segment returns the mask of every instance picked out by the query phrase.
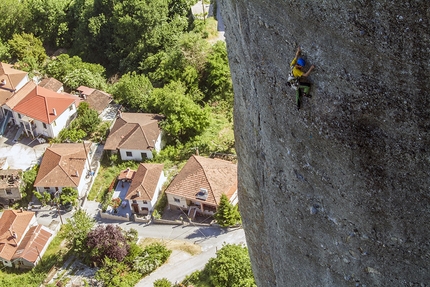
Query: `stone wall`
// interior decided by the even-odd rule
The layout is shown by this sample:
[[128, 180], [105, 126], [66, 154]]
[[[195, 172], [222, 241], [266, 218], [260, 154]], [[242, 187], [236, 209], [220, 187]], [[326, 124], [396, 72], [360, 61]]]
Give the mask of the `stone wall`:
[[[235, 133], [239, 175], [239, 202], [254, 272], [258, 286], [425, 286], [430, 282], [429, 212], [430, 200], [430, 70], [429, 1], [350, 1], [222, 0], [220, 4], [226, 28], [226, 38], [235, 94]], [[309, 77], [313, 83], [311, 99], [304, 97], [301, 111], [296, 109], [293, 90], [286, 86], [289, 65], [299, 44], [302, 48], [305, 60], [317, 68]]]

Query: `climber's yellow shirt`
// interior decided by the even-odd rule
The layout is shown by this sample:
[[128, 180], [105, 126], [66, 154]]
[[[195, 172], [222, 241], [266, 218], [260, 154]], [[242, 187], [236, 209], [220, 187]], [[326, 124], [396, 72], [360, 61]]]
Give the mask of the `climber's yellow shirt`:
[[295, 57], [292, 61], [290, 65], [290, 67], [293, 67], [292, 72], [294, 77], [300, 77], [305, 73], [302, 70], [297, 68], [296, 65], [297, 62], [297, 58]]

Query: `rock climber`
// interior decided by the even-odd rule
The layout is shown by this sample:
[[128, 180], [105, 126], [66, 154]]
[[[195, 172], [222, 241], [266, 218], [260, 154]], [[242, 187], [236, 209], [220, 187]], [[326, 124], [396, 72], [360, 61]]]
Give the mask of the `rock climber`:
[[300, 109], [300, 91], [303, 90], [303, 96], [312, 97], [309, 93], [310, 88], [310, 84], [306, 79], [315, 67], [313, 64], [310, 68], [309, 68], [307, 72], [304, 72], [303, 69], [305, 67], [306, 63], [304, 59], [300, 57], [301, 51], [300, 47], [298, 47], [296, 53], [296, 54], [290, 65], [291, 69], [292, 69], [291, 73], [293, 78], [296, 79], [297, 83], [295, 87], [296, 91], [296, 100], [297, 108]]

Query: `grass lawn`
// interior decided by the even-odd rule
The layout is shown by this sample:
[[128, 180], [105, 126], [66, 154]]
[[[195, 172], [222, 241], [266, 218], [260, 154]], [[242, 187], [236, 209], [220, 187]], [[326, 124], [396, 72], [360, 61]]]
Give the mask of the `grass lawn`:
[[164, 240], [156, 238], [146, 238], [139, 241], [139, 245], [143, 248], [153, 243], [159, 243], [165, 245], [167, 249], [171, 250], [175, 250], [182, 251], [188, 253], [193, 256], [196, 255], [200, 254], [202, 251], [200, 246], [196, 244], [190, 243], [186, 241], [176, 240]]
[[36, 267], [32, 269], [27, 271], [23, 271], [12, 268], [4, 268], [0, 270], [0, 286], [24, 286], [26, 287], [39, 286], [42, 284], [51, 268], [55, 264], [60, 267], [67, 256], [68, 249], [62, 244], [64, 237], [60, 231], [54, 239], [53, 239], [44, 255], [43, 254], [42, 260]]
[[100, 166], [97, 177], [95, 179], [94, 183], [90, 192], [89, 191], [88, 200], [94, 200], [98, 202], [102, 202], [103, 197], [106, 192], [114, 179], [119, 175], [120, 171], [124, 170], [128, 167], [131, 169], [136, 170], [138, 166], [139, 162], [130, 161], [118, 163], [119, 162], [114, 162], [112, 165], [110, 160], [104, 155], [101, 161]]

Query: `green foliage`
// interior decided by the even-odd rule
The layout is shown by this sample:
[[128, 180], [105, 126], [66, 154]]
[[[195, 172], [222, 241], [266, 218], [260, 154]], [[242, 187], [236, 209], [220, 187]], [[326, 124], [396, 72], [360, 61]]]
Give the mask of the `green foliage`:
[[92, 140], [94, 142], [103, 142], [106, 140], [107, 136], [111, 123], [109, 122], [102, 122], [97, 128], [95, 132], [93, 133]]
[[56, 139], [53, 139], [53, 142], [59, 142], [57, 143], [66, 142], [79, 142], [87, 136], [87, 133], [81, 129], [79, 129], [70, 127], [65, 129], [61, 130]]
[[0, 39], [0, 61], [3, 62], [9, 62], [11, 56], [10, 55], [9, 51], [9, 47], [7, 43], [3, 43]]
[[163, 279], [158, 279], [154, 281], [153, 286], [156, 287], [172, 287], [172, 283], [166, 278], [161, 278]]
[[87, 250], [86, 243], [87, 234], [88, 234], [95, 224], [95, 220], [83, 210], [79, 208], [74, 214], [72, 218], [68, 219], [66, 224], [64, 226], [64, 231], [65, 237], [69, 246], [73, 252], [79, 255], [86, 255], [85, 252]]
[[215, 258], [211, 258], [202, 271], [197, 271], [186, 278], [183, 282], [186, 284], [194, 283], [196, 287], [204, 287], [202, 286], [215, 287], [221, 286], [230, 287], [256, 287], [251, 267], [251, 264], [247, 248], [245, 246], [233, 244], [227, 244], [217, 251]]
[[47, 191], [41, 193], [37, 191], [33, 191], [35, 192], [33, 193], [37, 199], [41, 202], [42, 206], [44, 206], [48, 204], [51, 200], [51, 196], [49, 192], [45, 192]]
[[83, 85], [102, 90], [106, 90], [105, 69], [99, 64], [95, 64], [83, 62], [81, 58], [77, 56], [70, 57], [68, 54], [62, 54], [48, 62], [45, 68], [47, 74], [51, 77], [53, 77], [64, 83], [65, 89], [70, 91], [75, 89], [81, 85]]
[[60, 194], [60, 204], [65, 205], [65, 204], [70, 203], [74, 206], [76, 206], [78, 202], [78, 193], [77, 189], [69, 187], [63, 187]]
[[39, 167], [39, 165], [34, 165], [34, 166], [23, 172], [22, 176], [23, 182], [23, 184], [20, 191], [23, 197], [25, 197], [32, 194], [35, 179], [36, 179]]
[[148, 109], [148, 105], [151, 94], [153, 87], [151, 83], [147, 77], [143, 75], [138, 75], [134, 72], [123, 75], [119, 81], [112, 86], [111, 92], [116, 101], [121, 104], [126, 106], [130, 111], [135, 112], [146, 112]]
[[226, 195], [222, 194], [217, 212], [214, 216], [217, 221], [217, 223], [224, 227], [232, 226], [236, 224], [241, 221], [240, 214], [238, 210], [237, 206], [233, 206], [229, 201]]
[[86, 102], [81, 102], [77, 110], [78, 115], [75, 121], [74, 122], [74, 126], [76, 129], [80, 129], [84, 131], [88, 134], [89, 134], [95, 131], [98, 127], [98, 126], [101, 122], [101, 121], [98, 115], [97, 111], [96, 111], [88, 106], [90, 105]]
[[137, 257], [134, 261], [133, 268], [137, 271], [144, 275], [146, 275], [150, 273], [166, 262], [170, 255], [172, 251], [167, 249], [165, 246], [159, 243], [154, 243], [145, 247], [141, 255]]
[[23, 34], [14, 34], [12, 38], [8, 42], [10, 48], [9, 50], [11, 57], [15, 59], [23, 62], [28, 64], [28, 66], [22, 65], [21, 64], [20, 69], [27, 71], [33, 71], [30, 69], [35, 69], [43, 65], [47, 57], [46, 53], [41, 41], [32, 34], [21, 33]]
[[102, 267], [98, 270], [95, 276], [96, 279], [103, 282], [105, 287], [124, 287], [135, 286], [141, 278], [141, 274], [137, 272], [131, 270], [127, 264], [123, 262], [118, 262], [112, 259], [106, 257], [103, 261]]
[[26, 22], [24, 25], [27, 32], [33, 34], [43, 41], [48, 46], [55, 47], [65, 43], [66, 35], [68, 31], [68, 25], [66, 17], [66, 11], [70, 2], [67, 0], [29, 0], [27, 1], [23, 1], [26, 9], [30, 12]]
[[204, 78], [202, 82], [202, 89], [206, 96], [205, 100], [214, 102], [217, 101], [226, 101], [229, 105], [231, 110], [233, 106], [233, 90], [231, 77], [227, 54], [226, 44], [222, 41], [218, 41], [215, 45], [212, 46], [212, 52], [208, 55], [207, 60], [205, 67]]
[[161, 89], [155, 89], [153, 92], [154, 106], [154, 110], [166, 116], [166, 119], [161, 123], [162, 127], [167, 133], [167, 134], [176, 139], [186, 140], [187, 139], [203, 132], [210, 122], [209, 117], [209, 108], [203, 108], [193, 102], [190, 98], [185, 95], [185, 88], [181, 83], [173, 82]]

